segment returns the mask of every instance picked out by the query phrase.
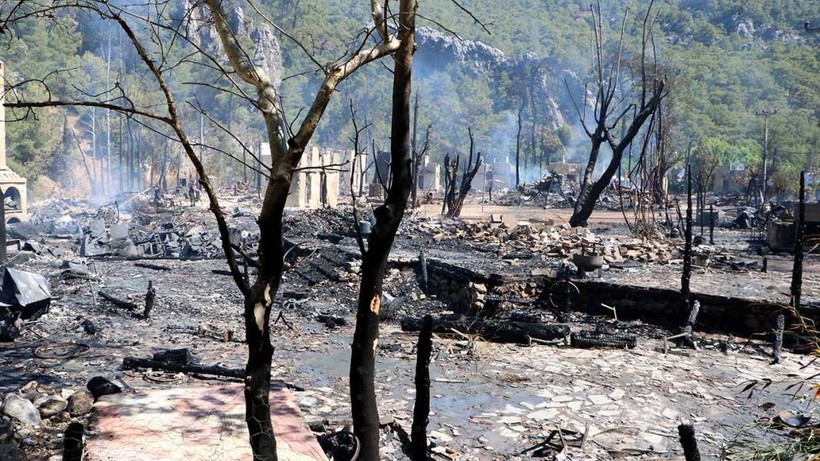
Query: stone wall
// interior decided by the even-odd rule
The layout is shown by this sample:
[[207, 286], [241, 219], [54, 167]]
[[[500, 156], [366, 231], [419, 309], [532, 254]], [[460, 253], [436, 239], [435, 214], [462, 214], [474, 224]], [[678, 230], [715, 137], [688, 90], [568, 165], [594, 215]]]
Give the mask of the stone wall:
[[[517, 302], [530, 304], [538, 308], [550, 307], [550, 287], [554, 289], [551, 299], [558, 306], [563, 306], [565, 296], [561, 280], [553, 277], [518, 277], [493, 274], [486, 275], [455, 265], [432, 259], [428, 261], [428, 292], [451, 304], [454, 309], [473, 310], [485, 308], [479, 302], [489, 296], [498, 295], [517, 298]], [[581, 294], [573, 292], [570, 296], [572, 310], [597, 315], [611, 315], [611, 311], [602, 307], [601, 303], [616, 307], [619, 320], [639, 320], [671, 328], [678, 327], [684, 323], [688, 315], [688, 307], [682, 303], [679, 291], [665, 288], [651, 288], [614, 284], [591, 279], [573, 280]], [[767, 301], [694, 293], [695, 299], [700, 301], [701, 307], [697, 330], [748, 337], [755, 334], [768, 334], [773, 330], [775, 314], [784, 307]], [[820, 308], [805, 307], [802, 313], [811, 320], [820, 321]]]

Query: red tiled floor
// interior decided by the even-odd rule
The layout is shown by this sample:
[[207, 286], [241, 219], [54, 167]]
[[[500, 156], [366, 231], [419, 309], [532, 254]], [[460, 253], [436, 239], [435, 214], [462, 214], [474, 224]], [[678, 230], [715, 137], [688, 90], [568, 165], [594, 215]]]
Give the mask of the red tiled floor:
[[[88, 461], [123, 461], [137, 459], [164, 461], [185, 460], [252, 460], [244, 417], [244, 398], [240, 384], [225, 385], [153, 389], [141, 394], [123, 394], [102, 397], [95, 406], [98, 415], [92, 428], [87, 447]], [[274, 421], [279, 459], [284, 461], [299, 460], [327, 460], [312, 433], [304, 426], [301, 413], [290, 392], [280, 383], [274, 383], [271, 394], [271, 410]]]

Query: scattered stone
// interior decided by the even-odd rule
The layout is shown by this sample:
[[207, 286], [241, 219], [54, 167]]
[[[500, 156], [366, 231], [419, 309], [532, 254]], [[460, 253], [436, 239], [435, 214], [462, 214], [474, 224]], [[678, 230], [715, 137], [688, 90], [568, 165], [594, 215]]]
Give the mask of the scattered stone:
[[621, 399], [625, 396], [625, 392], [623, 389], [617, 388], [613, 391], [613, 392], [609, 394], [609, 398], [616, 401]]
[[310, 396], [303, 396], [298, 399], [298, 404], [300, 408], [307, 409], [313, 407], [318, 403], [318, 399], [316, 397]]
[[53, 396], [46, 396], [38, 399], [34, 402], [37, 407], [42, 419], [48, 419], [60, 413], [66, 409], [68, 402], [61, 398]]
[[123, 392], [120, 387], [103, 377], [98, 376], [93, 378], [88, 382], [87, 387], [93, 396], [95, 401], [101, 396], [114, 394]]
[[71, 395], [68, 400], [67, 410], [71, 416], [75, 417], [84, 415], [89, 413], [93, 407], [94, 402], [94, 398], [90, 392], [84, 390], [80, 390]]
[[3, 405], [3, 413], [25, 424], [38, 427], [42, 424], [42, 420], [37, 409], [31, 401], [12, 393], [5, 398]]
[[97, 329], [96, 328], [96, 327], [92, 321], [88, 319], [84, 320], [82, 324], [81, 324], [85, 333], [92, 335], [96, 334]]
[[598, 405], [603, 405], [611, 402], [610, 398], [604, 395], [590, 395], [588, 398], [593, 404]]

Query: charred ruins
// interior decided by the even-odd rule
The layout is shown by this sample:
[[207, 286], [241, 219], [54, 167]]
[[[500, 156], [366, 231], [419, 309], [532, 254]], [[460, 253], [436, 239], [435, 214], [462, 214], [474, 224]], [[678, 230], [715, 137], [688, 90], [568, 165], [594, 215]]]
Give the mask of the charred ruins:
[[[641, 239], [631, 237], [616, 207], [600, 207], [595, 224], [580, 230], [567, 226], [567, 190], [534, 184], [520, 190], [498, 189], [496, 202], [481, 201], [479, 192], [469, 195], [462, 220], [438, 215], [442, 191], [428, 190], [432, 202], [420, 206], [402, 224], [386, 275], [377, 369], [384, 428], [383, 451], [392, 459], [402, 459], [402, 436], [390, 436], [396, 427], [408, 429], [412, 406], [416, 332], [422, 329], [424, 315], [432, 315], [431, 408], [429, 435], [435, 456], [453, 459], [525, 458], [567, 452], [602, 457], [680, 453], [677, 430], [681, 420], [694, 425], [701, 452], [709, 457], [734, 440], [734, 428], [769, 415], [781, 428], [756, 427], [757, 436], [767, 441], [805, 428], [804, 410], [781, 393], [808, 370], [811, 324], [817, 317], [818, 284], [814, 256], [806, 254], [800, 310], [790, 309], [794, 255], [770, 249], [761, 226], [746, 228], [747, 208], [720, 204], [720, 219], [706, 224], [691, 250], [691, 296], [698, 308], [682, 300], [681, 277], [686, 258], [685, 238]], [[83, 423], [88, 435], [86, 451], [92, 460], [124, 449], [95, 441], [102, 421], [117, 414], [111, 402], [91, 414], [93, 401], [110, 392], [163, 392], [191, 387], [197, 391], [242, 377], [242, 325], [219, 237], [201, 201], [191, 205], [183, 186], [158, 198], [151, 192], [126, 194], [103, 206], [58, 199], [32, 204], [28, 221], [7, 224], [10, 245], [3, 287], [6, 310], [0, 359], [5, 370], [2, 392], [29, 399], [30, 412], [4, 419], [4, 446], [46, 456], [63, 449], [66, 428]], [[291, 208], [286, 215], [286, 270], [281, 299], [276, 301], [274, 378], [284, 382], [305, 423], [317, 434], [328, 454], [344, 449], [349, 406], [344, 400], [347, 345], [355, 319], [351, 310], [361, 263], [356, 237], [365, 226], [355, 226], [350, 203], [326, 208], [319, 203], [315, 208]], [[219, 190], [234, 245], [253, 255], [260, 239], [254, 220], [259, 202], [256, 190], [239, 183]], [[752, 222], [794, 222], [791, 214], [752, 214]], [[372, 219], [366, 212], [380, 195], [357, 199], [361, 222]], [[112, 437], [134, 437], [134, 426], [123, 423]], [[777, 334], [777, 315], [785, 312], [789, 327]], [[93, 387], [90, 378], [104, 381], [103, 391]], [[807, 210], [807, 229], [816, 229]]]
[[[365, 41], [323, 66], [311, 55], [316, 92], [290, 120], [282, 92], [309, 72], [288, 76], [280, 39], [296, 40], [273, 23], [261, 26], [228, 0], [176, 4], [184, 20], [160, 8], [143, 18], [112, 2], [79, 2], [117, 30], [107, 33], [108, 60], [81, 59], [107, 87], [101, 92], [80, 88], [86, 81], [49, 87], [64, 69], [31, 80], [0, 66], [0, 267], [0, 460], [92, 461], [142, 459], [173, 460], [585, 460], [816, 459], [820, 429], [817, 358], [820, 312], [820, 190], [813, 152], [799, 168], [768, 173], [770, 109], [755, 113], [765, 123], [761, 162], [750, 158], [718, 164], [715, 152], [729, 144], [690, 141], [685, 153], [667, 147], [674, 72], [647, 65], [653, 1], [642, 12], [641, 46], [625, 57], [606, 67], [601, 2], [579, 20], [595, 34], [597, 82], [588, 84], [566, 68], [560, 90], [583, 95], [570, 101], [581, 125], [571, 125], [555, 95], [555, 62], [528, 52], [518, 61], [483, 43], [416, 25], [416, 1], [370, 2]], [[426, 111], [448, 111], [444, 95], [422, 110], [412, 76], [429, 85], [455, 65], [464, 66], [469, 79], [492, 81], [488, 94], [506, 93], [490, 128], [459, 110], [458, 133], [440, 133]], [[51, 171], [6, 153], [6, 126], [55, 116], [64, 108], [60, 145], [73, 149]], [[373, 113], [350, 100], [330, 104], [339, 84], [362, 66], [379, 59], [389, 62], [390, 110]], [[16, 9], [0, 8], [0, 36], [33, 18], [83, 30], [86, 11], [64, 17], [34, 1]], [[152, 82], [110, 79], [116, 34], [123, 62]], [[313, 136], [326, 110], [343, 121]], [[178, 80], [198, 79], [203, 94], [181, 92]], [[38, 132], [15, 133], [11, 153]], [[481, 28], [489, 27], [456, 1], [455, 5]], [[230, 106], [227, 116], [209, 111], [208, 103]], [[367, 92], [385, 83], [365, 73]], [[339, 44], [314, 42], [323, 53]], [[282, 2], [282, 12], [301, 3]]]

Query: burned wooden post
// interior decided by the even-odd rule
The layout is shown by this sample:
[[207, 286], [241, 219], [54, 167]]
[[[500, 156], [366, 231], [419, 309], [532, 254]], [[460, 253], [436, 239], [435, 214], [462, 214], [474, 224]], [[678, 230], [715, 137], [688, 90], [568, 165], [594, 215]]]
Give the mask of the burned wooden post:
[[689, 315], [681, 333], [666, 337], [663, 340], [663, 347], [664, 353], [668, 353], [669, 347], [669, 341], [675, 340], [680, 342], [685, 347], [695, 348], [694, 337], [693, 335], [694, 329], [700, 309], [700, 304], [698, 300], [695, 300], [690, 309]]
[[449, 152], [444, 157], [444, 171], [445, 175], [444, 182], [444, 198], [442, 206], [441, 214], [446, 214], [452, 207], [455, 201], [455, 179], [459, 170], [460, 157], [456, 155], [455, 160], [451, 161]]
[[700, 302], [697, 300], [695, 300], [692, 305], [687, 322], [684, 327], [684, 343], [689, 347], [694, 347], [694, 343], [693, 334], [695, 324], [696, 324], [700, 309]]
[[785, 316], [783, 312], [779, 312], [776, 318], [776, 326], [773, 344], [772, 363], [775, 364], [779, 363], [783, 345], [783, 336], [785, 328]]
[[697, 181], [698, 185], [697, 198], [697, 213], [698, 219], [700, 226], [700, 235], [703, 236], [704, 232], [703, 214], [704, 210], [705, 198], [705, 188], [703, 184], [703, 178], [699, 172]]
[[564, 297], [563, 310], [558, 313], [557, 317], [560, 322], [565, 323], [571, 321], [571, 291], [572, 285], [569, 274], [569, 270], [565, 265], [564, 267], [563, 280], [565, 285], [564, 290]]
[[710, 204], [710, 225], [709, 232], [710, 230], [709, 239], [710, 245], [714, 245], [714, 234], [715, 222], [714, 205]]
[[149, 280], [147, 291], [145, 297], [143, 316], [144, 319], [148, 319], [150, 317], [150, 313], [154, 306], [155, 302], [156, 295], [156, 291], [153, 286], [153, 282]]
[[762, 265], [761, 272], [763, 273], [767, 273], [768, 271], [768, 258], [766, 257], [764, 257], [762, 261]]
[[801, 170], [799, 186], [799, 197], [798, 214], [796, 222], [796, 232], [794, 252], [794, 260], [791, 287], [791, 305], [797, 314], [801, 307], [802, 282], [803, 262], [803, 247], [802, 242], [804, 233], [805, 221], [805, 172]]
[[688, 306], [690, 294], [690, 286], [692, 259], [692, 189], [691, 166], [687, 166], [687, 184], [686, 188], [687, 194], [687, 206], [685, 230], [685, 242], [683, 264], [683, 269], [681, 290], [681, 294], [684, 301]]
[[427, 293], [429, 280], [428, 275], [427, 265], [427, 261], [425, 253], [423, 247], [419, 254], [420, 271], [421, 279], [421, 288], [423, 293]]
[[680, 442], [684, 451], [684, 456], [686, 461], [699, 461], [701, 460], [693, 425], [689, 424], [680, 424], [678, 427]]
[[64, 442], [63, 461], [81, 461], [83, 458], [84, 446], [84, 442], [83, 438], [84, 434], [84, 428], [82, 424], [74, 422], [69, 424], [64, 433]]
[[691, 336], [693, 332], [694, 326], [696, 324], [700, 309], [700, 302], [697, 300], [695, 300], [691, 308], [689, 316], [686, 323], [684, 327], [684, 332]]
[[428, 460], [427, 451], [427, 442], [426, 431], [429, 419], [430, 403], [430, 384], [429, 367], [432, 351], [432, 319], [431, 315], [426, 315], [423, 320], [422, 326], [417, 345], [417, 357], [415, 381], [416, 395], [411, 432], [411, 457], [413, 461], [424, 461]]

